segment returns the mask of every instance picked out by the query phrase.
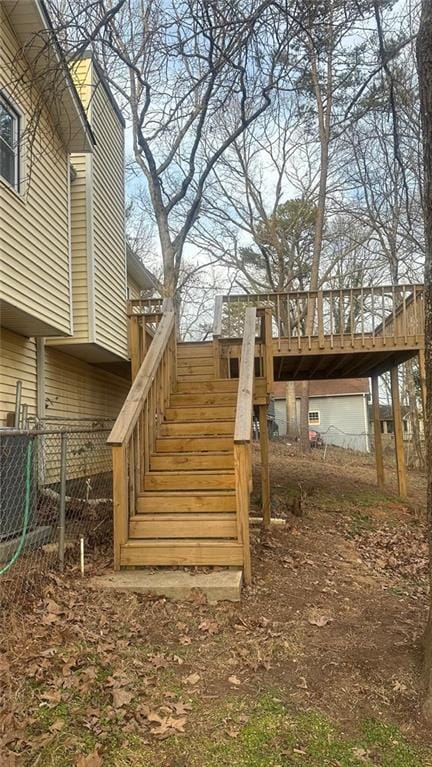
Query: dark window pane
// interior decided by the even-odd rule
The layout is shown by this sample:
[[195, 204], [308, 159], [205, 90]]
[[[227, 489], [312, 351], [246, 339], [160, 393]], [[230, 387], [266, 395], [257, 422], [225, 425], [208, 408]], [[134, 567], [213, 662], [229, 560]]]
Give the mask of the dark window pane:
[[0, 139], [0, 175], [8, 181], [12, 186], [16, 186], [15, 169], [15, 156], [13, 151]]
[[13, 115], [5, 106], [1, 101], [0, 103], [0, 137], [12, 147], [13, 147], [14, 143], [14, 123], [16, 119]]

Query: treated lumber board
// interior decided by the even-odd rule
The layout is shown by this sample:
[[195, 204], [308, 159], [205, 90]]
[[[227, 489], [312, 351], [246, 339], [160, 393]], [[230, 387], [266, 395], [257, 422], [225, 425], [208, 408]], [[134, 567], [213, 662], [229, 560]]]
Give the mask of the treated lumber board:
[[239, 381], [234, 438], [235, 442], [243, 442], [250, 441], [251, 435], [252, 408], [253, 400], [254, 360], [256, 315], [256, 308], [248, 308], [245, 313], [245, 317], [243, 338], [240, 367], [239, 376]]
[[128, 519], [129, 513], [127, 457], [127, 449], [122, 446], [115, 446], [112, 451], [113, 467], [113, 529], [114, 551], [114, 569], [118, 571], [120, 564], [120, 552], [121, 546], [127, 541], [128, 533]]
[[377, 376], [372, 376], [372, 405], [374, 429], [374, 447], [378, 488], [379, 486], [383, 490], [385, 481], [384, 468], [383, 450], [381, 430], [379, 394], [379, 382]]
[[184, 422], [197, 421], [227, 420], [234, 417], [235, 413], [235, 405], [226, 406], [195, 407], [183, 407], [179, 408], [167, 407], [165, 414], [165, 419], [167, 422], [176, 421]]
[[218, 491], [199, 492], [181, 491], [155, 492], [148, 492], [138, 495], [137, 500], [137, 513], [144, 514], [157, 512], [160, 513], [186, 513], [190, 512], [209, 513], [218, 513], [223, 512], [236, 511], [236, 500], [234, 491]]
[[135, 426], [142, 408], [142, 403], [146, 398], [152, 384], [156, 371], [164, 353], [174, 326], [174, 312], [171, 311], [164, 315], [157, 329], [149, 350], [139, 370], [107, 441], [110, 445], [117, 445], [126, 444], [130, 437]]
[[402, 498], [407, 498], [407, 483], [402, 424], [398, 374], [398, 366], [391, 368], [391, 383], [392, 405], [394, 428], [395, 447], [398, 485], [399, 496]]
[[192, 365], [177, 365], [177, 374], [181, 376], [188, 375], [198, 376], [201, 375], [212, 375], [214, 380], [214, 364], [211, 365], [204, 362], [203, 364], [194, 366]]
[[237, 534], [236, 513], [215, 513], [210, 515], [205, 513], [173, 514], [157, 514], [133, 516], [130, 521], [129, 538], [159, 539], [168, 538], [190, 538], [217, 538], [221, 539], [230, 538], [236, 538]]
[[121, 547], [121, 566], [185, 566], [189, 565], [204, 566], [234, 566], [243, 564], [243, 552], [240, 544], [227, 541], [212, 541], [175, 540], [157, 541], [133, 540]]
[[181, 374], [188, 374], [192, 373], [196, 374], [203, 373], [207, 373], [210, 371], [214, 374], [214, 365], [213, 358], [199, 358], [188, 360], [177, 360], [177, 371]]
[[175, 391], [180, 394], [184, 393], [187, 394], [208, 392], [209, 393], [237, 392], [238, 384], [238, 379], [223, 379], [201, 380], [197, 376], [197, 380], [192, 380], [188, 382], [181, 382], [177, 381]]
[[214, 380], [214, 371], [208, 373], [196, 375], [190, 374], [177, 374], [177, 382], [180, 383], [184, 382], [205, 381], [210, 381]]
[[251, 567], [250, 539], [249, 526], [249, 505], [250, 490], [249, 486], [250, 474], [250, 456], [248, 443], [235, 443], [234, 448], [235, 472], [235, 481], [237, 505], [237, 521], [239, 533], [239, 537], [243, 547], [244, 573], [245, 582], [249, 584], [252, 578]]
[[177, 356], [178, 360], [189, 359], [197, 357], [210, 357], [212, 354], [212, 342], [207, 342], [203, 343], [185, 343], [187, 344], [179, 343], [177, 345]]
[[263, 524], [265, 528], [269, 528], [271, 520], [270, 480], [269, 461], [269, 441], [267, 415], [267, 406], [262, 404], [259, 408], [260, 440], [261, 460], [261, 485], [262, 507]]
[[233, 392], [205, 392], [183, 393], [179, 393], [171, 395], [170, 402], [170, 406], [175, 408], [189, 406], [193, 407], [202, 406], [211, 406], [235, 405], [237, 398], [237, 394], [234, 390]]
[[161, 424], [159, 432], [161, 436], [189, 436], [193, 435], [197, 436], [210, 435], [233, 435], [234, 429], [234, 419], [222, 421], [211, 421], [181, 422], [181, 421], [165, 423]]
[[166, 471], [199, 470], [216, 470], [233, 469], [234, 465], [233, 453], [231, 448], [231, 453], [196, 453], [162, 454], [164, 455], [153, 454], [150, 458], [150, 471]]
[[155, 453], [195, 452], [200, 451], [201, 453], [210, 452], [232, 451], [233, 445], [233, 438], [222, 436], [206, 437], [198, 436], [196, 437], [158, 437], [156, 441]]
[[144, 475], [144, 488], [147, 490], [179, 490], [234, 489], [235, 485], [234, 473], [229, 471], [213, 472], [208, 471], [194, 472], [183, 471], [181, 472], [151, 472]]

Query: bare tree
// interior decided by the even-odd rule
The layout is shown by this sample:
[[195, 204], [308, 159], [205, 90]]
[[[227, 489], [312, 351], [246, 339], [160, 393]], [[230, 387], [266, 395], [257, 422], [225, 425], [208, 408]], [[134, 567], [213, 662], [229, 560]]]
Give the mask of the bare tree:
[[425, 691], [424, 712], [429, 721], [432, 721], [432, 398], [431, 394], [432, 390], [432, 48], [430, 42], [432, 38], [432, 5], [430, 0], [423, 0], [421, 18], [417, 42], [417, 59], [420, 91], [421, 119], [423, 138], [424, 170], [424, 209], [425, 231], [425, 305], [426, 373], [427, 395], [426, 431], [427, 467], [427, 512], [430, 567], [430, 603], [429, 616], [425, 634]]
[[[157, 228], [164, 270], [164, 289], [169, 296], [175, 293], [180, 274], [183, 250], [188, 235], [200, 214], [202, 197], [212, 170], [229, 147], [270, 105], [282, 71], [282, 57], [294, 27], [287, 14], [267, 0], [209, 3], [205, 0], [185, 0], [168, 2], [133, 0], [119, 2], [111, 14], [107, 14], [105, 3], [73, 0], [60, 7], [52, 0], [52, 4], [57, 12], [56, 25], [60, 33], [67, 31], [66, 45], [70, 55], [89, 46], [94, 52], [104, 75], [122, 104], [132, 127], [134, 158], [146, 181]], [[229, 134], [219, 130], [219, 124], [228, 112], [231, 117]]]

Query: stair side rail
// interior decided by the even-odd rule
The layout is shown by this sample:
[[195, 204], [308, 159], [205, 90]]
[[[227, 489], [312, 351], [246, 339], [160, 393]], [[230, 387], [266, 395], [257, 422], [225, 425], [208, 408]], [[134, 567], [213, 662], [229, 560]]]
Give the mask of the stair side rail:
[[251, 565], [249, 523], [250, 500], [252, 469], [252, 454], [251, 450], [252, 432], [253, 403], [256, 321], [257, 311], [255, 307], [246, 308], [239, 372], [239, 378], [234, 435], [234, 463], [238, 537], [243, 546], [243, 557], [244, 579], [247, 584], [251, 582]]
[[159, 425], [163, 419], [173, 385], [175, 381], [176, 365], [175, 312], [169, 303], [158, 325], [147, 353], [138, 371], [128, 394], [107, 441], [112, 446], [113, 468], [113, 523], [114, 545], [114, 569], [118, 571], [120, 564], [121, 546], [127, 542], [128, 538], [130, 516], [135, 513], [136, 496], [143, 488], [143, 479], [145, 472], [149, 467], [149, 457], [154, 447]]

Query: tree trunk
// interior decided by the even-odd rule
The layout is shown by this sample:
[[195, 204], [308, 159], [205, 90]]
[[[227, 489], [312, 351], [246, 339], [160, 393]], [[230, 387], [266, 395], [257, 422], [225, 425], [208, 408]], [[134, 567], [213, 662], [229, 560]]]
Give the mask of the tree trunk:
[[426, 320], [425, 335], [426, 348], [425, 353], [426, 385], [427, 396], [425, 429], [426, 441], [427, 485], [427, 515], [429, 550], [430, 605], [428, 622], [424, 639], [424, 670], [425, 691], [424, 714], [432, 723], [432, 427], [431, 421], [432, 413], [432, 399], [430, 395], [432, 383], [432, 44], [432, 3], [428, 0], [423, 0], [420, 24], [417, 40], [417, 59], [419, 82], [424, 161], [424, 193], [423, 197], [425, 236], [425, 316]]
[[300, 408], [300, 444], [302, 452], [306, 452], [310, 450], [309, 431], [309, 381], [301, 381]]
[[299, 434], [297, 416], [296, 402], [295, 381], [289, 381], [286, 385], [286, 417], [287, 425], [286, 432], [288, 437], [292, 440], [296, 440]]
[[406, 389], [408, 401], [410, 423], [411, 427], [412, 439], [414, 451], [413, 460], [413, 468], [420, 469], [424, 469], [424, 457], [420, 431], [420, 411], [415, 382], [413, 360], [408, 360], [405, 365], [406, 381]]

